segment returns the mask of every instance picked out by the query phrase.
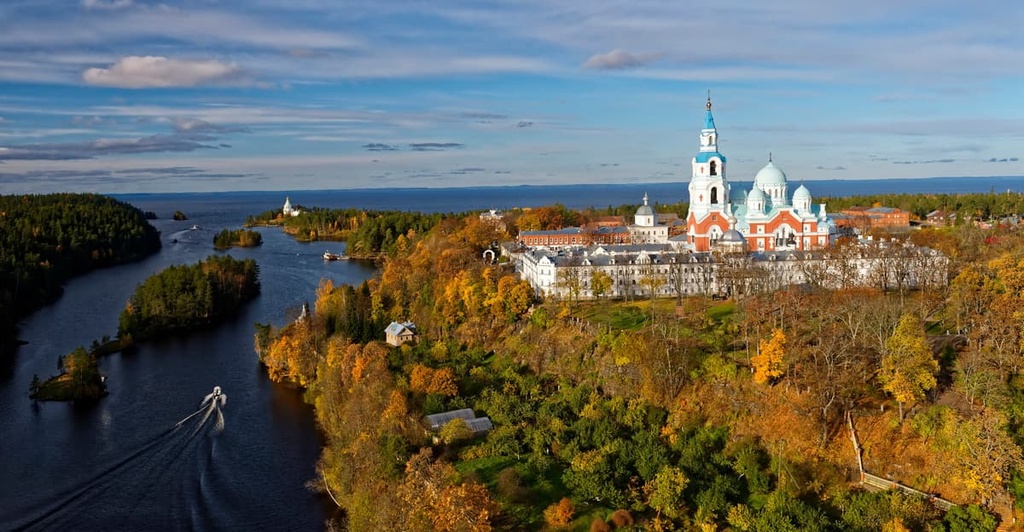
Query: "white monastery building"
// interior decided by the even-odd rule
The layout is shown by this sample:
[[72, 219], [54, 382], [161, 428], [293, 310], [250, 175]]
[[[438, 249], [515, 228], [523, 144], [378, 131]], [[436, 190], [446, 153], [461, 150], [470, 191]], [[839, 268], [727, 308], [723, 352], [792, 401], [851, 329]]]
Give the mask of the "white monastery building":
[[[644, 197], [631, 225], [588, 232], [583, 228], [521, 232], [517, 245], [506, 248], [520, 274], [540, 295], [576, 299], [686, 296], [700, 294], [736, 295], [778, 290], [787, 286], [804, 284], [832, 288], [872, 285], [884, 290], [903, 290], [946, 284], [947, 258], [934, 250], [888, 241], [861, 242], [839, 248], [831, 247], [837, 237], [836, 224], [828, 216], [824, 204], [814, 205], [810, 191], [802, 184], [789, 196], [786, 174], [771, 161], [756, 174], [751, 190], [732, 190], [726, 176], [726, 158], [718, 151], [718, 135], [708, 98], [698, 154], [693, 159], [685, 234], [669, 237], [669, 227]], [[608, 276], [611, 285], [595, 293], [595, 275]]]

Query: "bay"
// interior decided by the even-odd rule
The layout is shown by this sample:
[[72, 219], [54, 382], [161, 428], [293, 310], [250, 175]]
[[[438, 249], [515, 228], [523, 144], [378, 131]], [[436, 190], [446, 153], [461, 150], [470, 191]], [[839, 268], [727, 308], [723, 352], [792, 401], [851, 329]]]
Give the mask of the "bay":
[[[262, 294], [234, 320], [213, 329], [141, 347], [133, 353], [111, 355], [101, 361], [101, 371], [107, 375], [110, 395], [92, 407], [30, 402], [26, 392], [34, 374], [43, 378], [56, 372], [57, 357], [116, 330], [117, 316], [136, 284], [169, 265], [195, 262], [212, 253], [212, 236], [222, 228], [239, 228], [247, 215], [280, 208], [288, 195], [293, 204], [313, 207], [442, 212], [530, 207], [560, 203], [570, 208], [638, 203], [646, 192], [658, 204], [686, 201], [686, 183], [632, 183], [613, 185], [518, 186], [439, 189], [383, 189], [155, 194], [123, 194], [114, 196], [159, 215], [153, 223], [162, 232], [163, 250], [144, 261], [92, 273], [70, 282], [62, 299], [30, 316], [22, 325], [23, 346], [0, 379], [0, 528], [110, 530], [214, 529], [219, 530], [319, 530], [334, 510], [328, 500], [307, 490], [322, 443], [311, 410], [297, 390], [269, 382], [252, 350], [253, 321], [283, 324], [295, 317], [303, 301], [312, 301], [321, 278], [355, 285], [373, 274], [373, 265], [352, 261], [324, 262], [322, 251], [343, 252], [338, 243], [299, 244], [276, 228], [261, 228], [264, 246], [228, 252], [238, 258], [255, 258], [261, 267]], [[950, 193], [1024, 191], [1024, 176], [887, 180], [807, 181], [815, 198], [880, 193]], [[221, 386], [229, 398], [224, 408], [224, 430], [217, 436], [204, 431], [192, 437], [175, 430], [175, 423], [193, 412], [213, 386]], [[171, 220], [175, 209], [186, 213], [188, 221]]]

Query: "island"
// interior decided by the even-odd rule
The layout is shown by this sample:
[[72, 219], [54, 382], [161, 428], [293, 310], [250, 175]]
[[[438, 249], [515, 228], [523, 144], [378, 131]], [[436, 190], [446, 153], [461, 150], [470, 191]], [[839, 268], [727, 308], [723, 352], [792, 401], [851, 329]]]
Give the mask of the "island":
[[93, 402], [107, 395], [104, 377], [99, 372], [96, 353], [86, 351], [85, 347], [79, 347], [70, 353], [61, 357], [58, 361], [60, 369], [60, 374], [40, 383], [38, 375], [34, 376], [33, 380], [30, 386], [29, 397], [34, 400], [43, 401], [58, 401]]
[[38, 195], [0, 195], [0, 359], [9, 357], [18, 344], [16, 324], [34, 310], [57, 299], [63, 292], [63, 285], [71, 279], [98, 268], [103, 268], [141, 259], [158, 251], [161, 247], [159, 233], [147, 220], [142, 211], [124, 202], [102, 195], [61, 193]]
[[170, 267], [148, 278], [137, 287], [119, 318], [118, 336], [114, 340], [104, 336], [101, 341], [94, 340], [90, 351], [81, 346], [58, 360], [59, 374], [41, 382], [38, 376], [34, 377], [29, 390], [30, 399], [43, 401], [64, 401], [85, 402], [98, 400], [106, 394], [105, 380], [98, 370], [98, 358], [132, 348], [141, 342], [214, 325], [236, 314], [243, 304], [254, 299], [260, 290], [259, 271], [256, 262], [251, 259], [240, 260], [227, 256], [213, 255], [196, 264]]
[[225, 250], [234, 247], [254, 247], [262, 245], [262, 235], [257, 231], [246, 229], [229, 230], [225, 228], [213, 238], [214, 249], [221, 250]]
[[450, 214], [417, 212], [311, 208], [285, 217], [280, 210], [272, 210], [247, 217], [245, 226], [281, 226], [284, 232], [303, 242], [324, 241], [341, 241], [346, 243], [346, 257], [354, 259], [375, 259], [405, 247], [413, 236], [428, 230], [446, 217], [457, 217]]
[[243, 305], [257, 296], [260, 290], [259, 269], [254, 259], [239, 260], [229, 256], [212, 255], [195, 264], [171, 266], [148, 278], [138, 286], [119, 317], [118, 337], [124, 348], [140, 341], [154, 339], [200, 327], [216, 324], [234, 315]]
[[173, 214], [172, 219], [178, 221], [183, 221], [188, 220], [188, 218], [182, 211], [178, 210], [176, 210]]

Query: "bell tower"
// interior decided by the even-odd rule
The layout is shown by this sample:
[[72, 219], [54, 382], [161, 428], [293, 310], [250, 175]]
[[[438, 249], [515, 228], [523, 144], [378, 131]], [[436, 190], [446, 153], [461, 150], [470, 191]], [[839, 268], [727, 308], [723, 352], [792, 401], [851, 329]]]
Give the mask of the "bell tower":
[[690, 210], [699, 216], [706, 214], [713, 210], [723, 210], [728, 202], [729, 192], [729, 186], [726, 177], [726, 158], [718, 151], [718, 135], [712, 112], [712, 104], [709, 92], [706, 104], [705, 122], [699, 138], [699, 151], [692, 161], [692, 175], [689, 187]]

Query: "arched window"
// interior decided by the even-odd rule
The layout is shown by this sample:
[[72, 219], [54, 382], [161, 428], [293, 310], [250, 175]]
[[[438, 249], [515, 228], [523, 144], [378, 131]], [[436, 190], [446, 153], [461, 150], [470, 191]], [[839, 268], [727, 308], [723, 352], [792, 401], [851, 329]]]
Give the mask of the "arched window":
[[716, 176], [717, 174], [717, 161], [711, 159], [710, 164], [710, 175], [712, 176]]
[[[718, 194], [717, 192], [718, 188], [714, 186], [711, 190], [711, 201], [710, 199], [711, 204], [717, 204], [718, 202]], [[714, 176], [714, 162], [712, 162], [712, 173]]]

